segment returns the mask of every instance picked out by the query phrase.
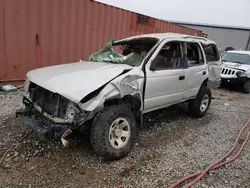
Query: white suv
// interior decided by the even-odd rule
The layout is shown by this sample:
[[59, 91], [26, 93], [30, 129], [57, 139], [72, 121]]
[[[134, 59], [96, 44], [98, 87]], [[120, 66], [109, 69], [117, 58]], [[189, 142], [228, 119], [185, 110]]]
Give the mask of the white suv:
[[210, 105], [211, 97], [211, 92], [207, 85], [212, 68], [220, 71], [220, 67], [216, 66], [220, 60], [216, 44], [212, 41], [205, 38], [171, 33], [164, 34], [151, 34], [132, 37], [117, 41], [111, 41], [106, 45], [90, 56], [88, 61], [54, 66], [39, 69], [28, 72], [25, 87], [30, 97], [22, 99], [26, 108], [17, 112], [17, 116], [23, 118], [35, 130], [42, 135], [62, 138], [63, 143], [67, 144], [65, 137], [74, 130], [90, 131], [90, 141], [97, 154], [109, 159], [124, 157], [129, 152], [137, 134], [137, 130], [143, 123], [143, 114], [178, 103], [189, 102], [189, 114], [195, 117], [202, 117], [207, 111]]
[[221, 74], [221, 78], [222, 84], [225, 83], [236, 83], [242, 86], [243, 90], [246, 94], [250, 92], [250, 51], [228, 51], [223, 54], [222, 58], [223, 66], [222, 64]]

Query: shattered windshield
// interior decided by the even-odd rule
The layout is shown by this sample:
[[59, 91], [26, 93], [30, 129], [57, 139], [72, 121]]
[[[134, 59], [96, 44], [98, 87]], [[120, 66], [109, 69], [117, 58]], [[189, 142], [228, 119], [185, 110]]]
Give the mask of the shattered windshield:
[[104, 46], [88, 57], [90, 61], [103, 62], [108, 62], [116, 64], [126, 64], [132, 66], [139, 66], [142, 62], [144, 58], [147, 54], [157, 42], [158, 40], [154, 38], [139, 38], [141, 39], [136, 39], [127, 41], [115, 42], [111, 40]]
[[222, 57], [222, 61], [227, 62], [231, 62], [243, 64], [250, 64], [250, 56], [248, 54], [236, 53], [226, 52]]

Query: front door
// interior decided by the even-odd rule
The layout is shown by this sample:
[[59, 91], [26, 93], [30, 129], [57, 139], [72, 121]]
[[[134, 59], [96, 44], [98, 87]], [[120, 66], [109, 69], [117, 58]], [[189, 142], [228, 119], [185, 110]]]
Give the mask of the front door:
[[186, 82], [185, 72], [183, 68], [183, 60], [182, 55], [181, 46], [180, 42], [176, 41], [166, 42], [161, 43], [161, 44], [152, 56], [146, 66], [146, 82], [144, 104], [144, 113], [165, 107], [174, 104], [183, 100], [183, 94], [186, 88], [187, 80]]

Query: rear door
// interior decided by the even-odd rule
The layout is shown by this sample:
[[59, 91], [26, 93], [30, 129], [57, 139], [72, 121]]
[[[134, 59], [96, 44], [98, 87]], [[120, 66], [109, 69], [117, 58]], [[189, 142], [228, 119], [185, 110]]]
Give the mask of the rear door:
[[205, 55], [201, 45], [199, 42], [191, 41], [193, 42], [186, 42], [182, 45], [184, 45], [183, 50], [184, 50], [185, 66], [186, 67], [185, 71], [185, 75], [187, 79], [187, 89], [184, 93], [184, 98], [187, 99], [194, 98], [197, 94], [203, 82], [208, 76], [208, 68], [205, 59]]

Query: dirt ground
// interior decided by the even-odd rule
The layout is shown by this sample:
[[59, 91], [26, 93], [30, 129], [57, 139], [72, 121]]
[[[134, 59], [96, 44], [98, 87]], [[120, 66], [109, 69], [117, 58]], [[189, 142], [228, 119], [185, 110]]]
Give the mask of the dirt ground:
[[[70, 144], [68, 148], [63, 148], [59, 141], [41, 139], [34, 133], [29, 133], [21, 142], [20, 139], [32, 130], [19, 120], [15, 118], [14, 111], [21, 107], [23, 91], [19, 91], [6, 94], [0, 92], [0, 158], [12, 146], [8, 153], [5, 157], [0, 167], [0, 187], [70, 187], [79, 188], [85, 187], [118, 188], [121, 183], [126, 187], [146, 188], [157, 187], [168, 187], [180, 178], [203, 169], [207, 167], [210, 163], [224, 154], [229, 150], [235, 139], [239, 131], [250, 115], [250, 94], [245, 94], [235, 91], [218, 89], [213, 91], [213, 99], [209, 110], [205, 117], [198, 119], [191, 118], [187, 116], [187, 105], [183, 104], [150, 113], [145, 116], [145, 124], [146, 128], [140, 132], [136, 143], [128, 157], [117, 161], [107, 162], [96, 156], [89, 144], [87, 135], [80, 135], [70, 138]], [[241, 187], [250, 187], [250, 140], [239, 158], [232, 163], [210, 173], [193, 187], [214, 187], [218, 188]]]

